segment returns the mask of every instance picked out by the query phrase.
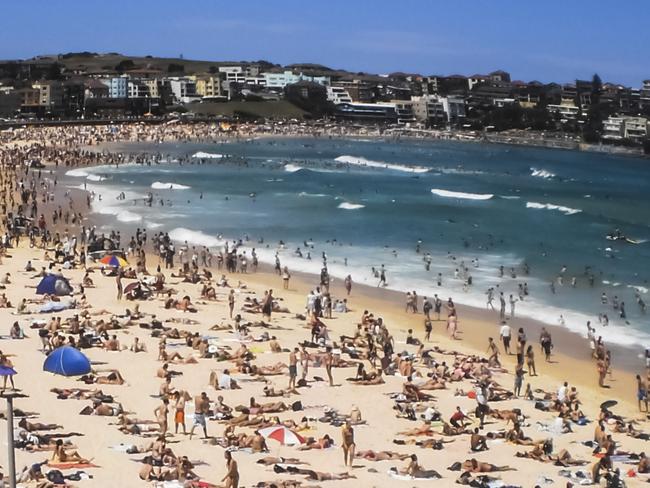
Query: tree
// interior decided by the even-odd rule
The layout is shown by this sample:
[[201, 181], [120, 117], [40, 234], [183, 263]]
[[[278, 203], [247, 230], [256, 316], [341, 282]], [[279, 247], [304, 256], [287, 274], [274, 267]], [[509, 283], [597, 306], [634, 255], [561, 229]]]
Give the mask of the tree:
[[599, 142], [603, 127], [603, 121], [605, 117], [605, 107], [603, 107], [600, 101], [602, 90], [602, 81], [598, 74], [594, 74], [592, 80], [591, 103], [587, 112], [587, 118], [583, 132], [583, 137], [586, 142], [594, 143]]
[[121, 73], [127, 70], [131, 69], [135, 67], [135, 65], [133, 61], [129, 59], [127, 59], [120, 61], [115, 67], [115, 71]]

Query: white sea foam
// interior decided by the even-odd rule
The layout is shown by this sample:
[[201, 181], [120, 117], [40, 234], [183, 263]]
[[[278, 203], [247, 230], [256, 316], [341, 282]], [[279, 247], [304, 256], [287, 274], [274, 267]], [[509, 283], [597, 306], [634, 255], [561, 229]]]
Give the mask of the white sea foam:
[[167, 182], [160, 182], [157, 181], [151, 184], [151, 189], [161, 189], [184, 190], [189, 189], [192, 187], [184, 185], [175, 183]]
[[419, 166], [403, 165], [369, 160], [365, 158], [346, 155], [335, 158], [336, 162], [363, 167], [385, 169], [413, 173], [426, 173], [430, 171], [430, 168]]
[[217, 247], [222, 245], [223, 241], [218, 238], [202, 232], [180, 227], [176, 228], [169, 232], [169, 235], [172, 240], [179, 242], [183, 242], [187, 241], [188, 243], [200, 246], [213, 247]]
[[543, 169], [539, 169], [532, 167], [530, 168], [531, 172], [531, 176], [546, 179], [550, 179], [555, 177], [556, 175], [553, 173], [549, 171]]
[[326, 197], [329, 195], [319, 193], [315, 194], [306, 192], [302, 191], [304, 192], [300, 192], [298, 196], [301, 197]]
[[582, 212], [582, 210], [563, 206], [550, 203], [545, 204], [536, 202], [526, 202], [526, 208], [539, 209], [543, 209], [554, 210], [559, 211], [567, 215], [573, 215]]
[[165, 224], [149, 221], [145, 224], [148, 229], [156, 229], [161, 227]]
[[97, 182], [106, 180], [106, 178], [99, 175], [93, 174], [87, 174], [89, 175], [85, 178], [88, 180]]
[[520, 196], [510, 196], [500, 195], [499, 198], [509, 200], [517, 200], [521, 198]]
[[475, 200], [488, 200], [493, 198], [494, 194], [479, 194], [459, 192], [452, 191], [441, 189], [431, 189], [431, 193], [441, 197], [450, 198], [464, 199]]
[[287, 164], [284, 166], [284, 170], [291, 173], [297, 172], [304, 169], [300, 166], [293, 164]]
[[78, 177], [86, 177], [90, 174], [85, 170], [81, 169], [71, 169], [73, 170], [68, 170], [65, 174], [67, 175], [65, 176]]
[[365, 205], [346, 202], [343, 202], [339, 204], [337, 208], [341, 209], [350, 210], [355, 210], [365, 208]]
[[203, 159], [218, 159], [223, 158], [222, 154], [199, 151], [195, 153], [191, 156], [194, 158]]
[[139, 222], [142, 220], [142, 216], [136, 213], [126, 210], [121, 210], [116, 216], [116, 217], [118, 221], [127, 223], [132, 222]]

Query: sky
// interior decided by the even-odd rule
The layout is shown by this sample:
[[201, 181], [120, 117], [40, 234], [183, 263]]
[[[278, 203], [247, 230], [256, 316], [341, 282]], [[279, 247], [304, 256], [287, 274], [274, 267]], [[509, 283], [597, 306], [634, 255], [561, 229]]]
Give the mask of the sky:
[[334, 68], [383, 74], [397, 71], [438, 75], [486, 73], [498, 69], [509, 71], [513, 79], [566, 82], [578, 79], [590, 79], [595, 72], [604, 80], [638, 87], [644, 79], [650, 79], [650, 3], [646, 0], [607, 1], [603, 0], [451, 0], [245, 0], [33, 0], [29, 1], [3, 1], [0, 7], [0, 59], [25, 59], [35, 55], [86, 51], [174, 57], [220, 61], [265, 60], [281, 64], [313, 62]]

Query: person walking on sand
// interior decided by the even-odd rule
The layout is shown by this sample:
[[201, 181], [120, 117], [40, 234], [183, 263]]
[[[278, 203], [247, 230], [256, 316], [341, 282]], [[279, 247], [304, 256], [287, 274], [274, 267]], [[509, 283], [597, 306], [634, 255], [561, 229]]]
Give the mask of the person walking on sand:
[[289, 356], [289, 380], [288, 389], [291, 390], [296, 388], [297, 369], [298, 357], [299, 350], [296, 346]]
[[347, 275], [344, 281], [345, 288], [348, 296], [350, 295], [352, 287], [352, 280], [351, 275]]
[[282, 269], [283, 288], [288, 291], [289, 285], [289, 281], [291, 276], [290, 274], [287, 266], [284, 266], [283, 271]]
[[237, 463], [232, 457], [231, 451], [225, 451], [224, 455], [226, 462], [226, 474], [221, 480], [224, 484], [224, 488], [238, 488], [239, 484], [239, 475]]
[[206, 393], [202, 392], [199, 396], [195, 397], [195, 408], [194, 419], [192, 427], [189, 434], [190, 439], [192, 438], [195, 429], [198, 424], [203, 430], [204, 438], [208, 438], [207, 430], [206, 417], [209, 411], [209, 399]]
[[352, 467], [354, 459], [356, 446], [354, 438], [354, 430], [351, 425], [351, 421], [347, 419], [344, 424], [341, 431], [342, 435], [342, 446], [344, 457], [344, 465], [347, 466]]

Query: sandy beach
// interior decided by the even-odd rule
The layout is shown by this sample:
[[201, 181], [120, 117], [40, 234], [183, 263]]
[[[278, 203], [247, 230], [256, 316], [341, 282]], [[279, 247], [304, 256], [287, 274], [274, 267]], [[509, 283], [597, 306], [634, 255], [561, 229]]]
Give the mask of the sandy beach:
[[[518, 318], [510, 320], [513, 351], [518, 328], [524, 328], [525, 344], [533, 347], [536, 374], [532, 376], [527, 359], [519, 370], [523, 376], [521, 396], [512, 396], [518, 357], [504, 354], [498, 313], [462, 307], [442, 309], [441, 320], [433, 320], [431, 339], [426, 341], [421, 299], [418, 314], [404, 311], [405, 297], [399, 293], [353, 284], [349, 297], [341, 280], [334, 280], [329, 287], [330, 300], [347, 298], [348, 312], [333, 312], [331, 319], [306, 311], [307, 295], [321, 284], [318, 277], [293, 272], [285, 290], [282, 277], [266, 266], [250, 273], [229, 273], [214, 266], [206, 274], [203, 265], [177, 276], [179, 264], [168, 270], [147, 241], [122, 269], [140, 266], [149, 272], [121, 280], [123, 285], [156, 279], [156, 267], [161, 264], [165, 290], [143, 300], [118, 299], [116, 276], [104, 276], [100, 264], [80, 257], [81, 239], [77, 239], [76, 256], [70, 242], [93, 223], [81, 190], [64, 196], [65, 189], [41, 184], [32, 169], [27, 175], [22, 168], [6, 172], [2, 182], [6, 207], [18, 211], [19, 180], [34, 190], [22, 210], [35, 200], [52, 234], [47, 243], [34, 236], [34, 248], [25, 235], [1, 257], [0, 275], [10, 274], [2, 292], [12, 307], [0, 308], [3, 360], [16, 370], [15, 387], [28, 397], [14, 402], [31, 423], [56, 424], [57, 428], [33, 428], [39, 435], [80, 433], [64, 439], [68, 453], [76, 450], [85, 462], [57, 468], [66, 476], [81, 471], [93, 479], [67, 481], [74, 486], [145, 486], [140, 477], [145, 467], [166, 481], [147, 481], [160, 486], [212, 486], [178, 473], [186, 455], [198, 480], [227, 487], [224, 453], [230, 451], [238, 466], [239, 486], [421, 486], [440, 476], [439, 486], [454, 486], [459, 479], [467, 483], [481, 474], [491, 477], [474, 486], [564, 486], [584, 484], [598, 462], [601, 476], [619, 470], [628, 487], [647, 481], [647, 475], [635, 473], [647, 440], [647, 418], [637, 405], [635, 373], [646, 377], [644, 361], [624, 349], [607, 346], [613, 357], [611, 373], [605, 373], [605, 388], [598, 386], [597, 364], [586, 338], [557, 327], [549, 327], [554, 346], [550, 360], [546, 362], [539, 341], [541, 324]], [[220, 407], [214, 403], [218, 395], [230, 407], [277, 403], [267, 409], [254, 405], [246, 419], [233, 410], [232, 417], [252, 425], [229, 425], [228, 420], [207, 420], [207, 441], [199, 424], [193, 437], [174, 432], [175, 400], [169, 399], [165, 443], [171, 451], [160, 455], [160, 395], [165, 375], [158, 372], [165, 362], [173, 372], [168, 389], [186, 393], [185, 420], [188, 432], [194, 422], [195, 398], [205, 391], [209, 400], [210, 418]], [[101, 383], [92, 384], [42, 371], [46, 356], [40, 330], [63, 336], [62, 343], [81, 338], [74, 315], [88, 314], [84, 329], [97, 340], [83, 349]], [[49, 300], [35, 293], [43, 266], [63, 275], [71, 282], [76, 307], [53, 313], [38, 312]], [[320, 448], [326, 435], [334, 441], [332, 447], [304, 450], [267, 438], [267, 452], [256, 452], [260, 442], [254, 430], [283, 423], [304, 438], [312, 437]], [[276, 397], [265, 397], [265, 385], [278, 392], [289, 388], [291, 351], [304, 341], [310, 362], [304, 385]], [[17, 448], [17, 471], [52, 458], [54, 451]], [[345, 418], [351, 419], [356, 452], [365, 454], [346, 466], [342, 448]], [[471, 450], [471, 433], [482, 423], [477, 416], [477, 398], [488, 396], [484, 425], [477, 433], [487, 450]], [[272, 289], [276, 305], [270, 321], [245, 299], [264, 300], [265, 291]], [[69, 204], [69, 212], [85, 214], [76, 222], [53, 222], [49, 216], [59, 206]], [[220, 380], [227, 369], [240, 389], [216, 389], [210, 382], [211, 372]], [[74, 258], [71, 266], [44, 260], [65, 248]], [[130, 421], [139, 426], [139, 433], [124, 433], [116, 423]], [[230, 291], [234, 292], [234, 314], [241, 314], [240, 329], [229, 315]], [[450, 337], [446, 324], [455, 313], [458, 325], [457, 339]], [[77, 400], [68, 389], [102, 389]], [[9, 331], [16, 320], [26, 338], [13, 340]], [[314, 323], [326, 326], [318, 331], [324, 342], [311, 344]], [[365, 310], [382, 319], [384, 326], [362, 317]], [[332, 360], [333, 387], [329, 385], [325, 364]], [[494, 338], [500, 356], [488, 350], [488, 337]], [[608, 410], [600, 407], [607, 399], [619, 402]], [[131, 351], [136, 337], [146, 351]], [[36, 300], [19, 313], [19, 306], [24, 299]], [[466, 427], [456, 430], [448, 425], [452, 418]], [[471, 470], [466, 462], [472, 458], [480, 462]], [[54, 196], [41, 206], [41, 194]], [[96, 412], [118, 413], [120, 406], [125, 415], [103, 415]], [[368, 340], [379, 353], [369, 355]], [[533, 400], [523, 394], [530, 383]], [[71, 298], [63, 295], [55, 303], [67, 303]], [[79, 415], [86, 406], [96, 414]], [[303, 378], [303, 366], [299, 363], [296, 376]], [[223, 273], [229, 286], [218, 285]], [[16, 439], [22, 438], [16, 417]], [[83, 141], [69, 140], [69, 149]], [[34, 479], [23, 486], [41, 486]], [[472, 473], [501, 467], [497, 472]], [[359, 374], [358, 363], [364, 364], [365, 373]], [[597, 432], [599, 417], [605, 427]], [[257, 462], [269, 457], [268, 466]], [[425, 425], [423, 415], [434, 419]], [[515, 421], [522, 431], [512, 431]], [[409, 328], [415, 341], [407, 340]], [[5, 453], [0, 458], [6, 471]], [[447, 469], [457, 462], [459, 470]]]

